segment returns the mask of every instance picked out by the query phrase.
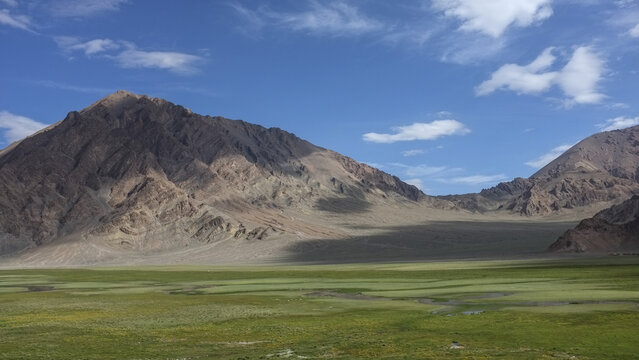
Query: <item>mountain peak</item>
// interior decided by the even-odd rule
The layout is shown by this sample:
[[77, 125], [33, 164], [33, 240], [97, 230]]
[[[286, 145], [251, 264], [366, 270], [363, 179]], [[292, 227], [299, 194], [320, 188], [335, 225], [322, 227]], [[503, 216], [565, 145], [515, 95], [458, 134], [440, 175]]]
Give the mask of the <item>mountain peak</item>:
[[105, 107], [115, 114], [119, 114], [123, 109], [135, 103], [144, 98], [148, 99], [149, 97], [146, 95], [140, 95], [136, 94], [123, 90], [117, 90], [117, 91], [99, 100], [83, 110], [83, 112], [91, 110], [101, 105]]

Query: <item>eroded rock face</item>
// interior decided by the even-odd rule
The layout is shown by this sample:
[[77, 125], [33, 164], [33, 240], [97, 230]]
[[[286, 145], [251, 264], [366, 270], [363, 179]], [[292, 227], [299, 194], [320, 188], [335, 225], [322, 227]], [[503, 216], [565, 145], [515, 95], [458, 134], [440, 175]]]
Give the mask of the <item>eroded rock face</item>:
[[119, 91], [78, 112], [71, 112], [63, 121], [0, 152], [0, 254], [43, 245], [63, 239], [103, 238], [109, 246], [137, 249], [162, 249], [228, 238], [245, 239], [261, 239], [286, 228], [277, 229], [259, 217], [244, 216], [254, 211], [290, 208], [315, 209], [322, 199], [332, 198], [349, 199], [356, 194], [358, 201], [368, 202], [377, 199], [417, 200], [424, 196], [418, 189], [390, 175], [341, 155], [319, 147], [278, 128], [268, 129], [241, 121], [198, 115], [183, 107], [163, 100]]
[[632, 198], [618, 205], [613, 206], [598, 213], [593, 218], [585, 219], [573, 229], [567, 231], [554, 243], [549, 247], [549, 251], [556, 252], [612, 252], [635, 251], [639, 250], [639, 196], [633, 196]]
[[530, 216], [551, 214], [582, 207], [619, 201], [639, 193], [639, 125], [627, 129], [598, 133], [582, 141], [527, 179], [517, 178], [513, 181], [501, 183], [492, 188], [484, 190], [477, 194], [458, 195], [443, 197], [461, 208], [479, 212], [494, 211], [505, 211]]

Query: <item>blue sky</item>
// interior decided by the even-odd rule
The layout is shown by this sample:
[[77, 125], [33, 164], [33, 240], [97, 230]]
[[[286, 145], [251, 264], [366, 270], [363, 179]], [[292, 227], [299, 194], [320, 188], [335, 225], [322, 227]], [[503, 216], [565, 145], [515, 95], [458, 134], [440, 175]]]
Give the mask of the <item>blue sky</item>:
[[575, 142], [600, 130], [639, 125], [639, 0], [420, 0], [407, 1], [339, 0], [250, 1], [244, 0], [204, 1], [80, 0], [0, 0], [0, 147], [64, 118], [69, 111], [80, 109], [118, 89], [165, 98], [202, 114], [219, 115], [272, 127], [280, 127], [314, 143], [371, 164], [421, 187], [427, 194], [473, 193], [502, 181], [529, 176]]

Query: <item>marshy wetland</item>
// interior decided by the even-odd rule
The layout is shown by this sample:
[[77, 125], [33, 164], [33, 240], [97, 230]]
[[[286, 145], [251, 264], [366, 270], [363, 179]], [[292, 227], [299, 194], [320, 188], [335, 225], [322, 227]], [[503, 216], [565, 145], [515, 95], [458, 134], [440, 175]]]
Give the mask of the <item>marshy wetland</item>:
[[0, 270], [0, 359], [275, 359], [279, 358], [400, 359], [434, 358], [495, 359], [632, 359], [639, 351], [639, 256], [581, 259], [364, 264], [342, 265], [192, 266], [134, 267], [122, 268]]

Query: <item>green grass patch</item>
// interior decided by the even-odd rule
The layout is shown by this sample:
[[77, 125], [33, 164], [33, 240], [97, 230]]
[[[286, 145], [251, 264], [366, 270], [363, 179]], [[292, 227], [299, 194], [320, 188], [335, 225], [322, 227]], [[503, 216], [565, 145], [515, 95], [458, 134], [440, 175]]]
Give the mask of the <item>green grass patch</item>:
[[[230, 267], [209, 266], [73, 269], [0, 270], [0, 359], [275, 359], [279, 358], [394, 359], [634, 359], [639, 351], [639, 260], [635, 256], [579, 260], [440, 262], [434, 263]], [[450, 348], [454, 340], [464, 348]]]

